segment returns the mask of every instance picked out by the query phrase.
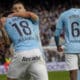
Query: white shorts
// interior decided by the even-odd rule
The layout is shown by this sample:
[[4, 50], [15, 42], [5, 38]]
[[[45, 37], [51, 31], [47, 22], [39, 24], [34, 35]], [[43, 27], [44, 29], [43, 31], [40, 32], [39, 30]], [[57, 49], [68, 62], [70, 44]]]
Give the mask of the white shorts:
[[78, 63], [79, 55], [77, 54], [67, 54], [66, 52], [65, 57], [65, 61], [67, 65], [67, 70], [73, 70], [78, 69]]
[[[32, 76], [33, 80], [48, 80], [47, 68], [46, 67], [45, 62], [42, 55], [41, 51], [38, 49], [33, 49], [33, 50], [21, 52], [18, 52], [14, 55], [10, 65], [9, 64], [9, 69], [7, 75], [7, 77], [14, 79], [18, 79], [22, 76], [24, 77], [25, 74], [26, 76], [26, 78], [29, 80], [28, 78], [30, 77], [28, 76]], [[19, 79], [21, 80], [22, 80], [24, 79]]]

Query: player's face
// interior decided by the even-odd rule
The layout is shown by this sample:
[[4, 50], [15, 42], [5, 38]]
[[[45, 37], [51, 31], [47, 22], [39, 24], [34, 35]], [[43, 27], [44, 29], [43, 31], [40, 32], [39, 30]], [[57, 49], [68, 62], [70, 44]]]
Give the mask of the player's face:
[[18, 3], [20, 4], [14, 4], [12, 8], [12, 11], [15, 12], [22, 12], [26, 11], [26, 10], [23, 5], [24, 4]]

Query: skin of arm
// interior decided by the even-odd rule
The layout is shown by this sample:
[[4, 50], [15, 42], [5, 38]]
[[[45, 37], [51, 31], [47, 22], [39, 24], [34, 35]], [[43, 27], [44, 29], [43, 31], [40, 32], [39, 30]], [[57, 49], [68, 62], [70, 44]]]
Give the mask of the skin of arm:
[[4, 27], [5, 19], [4, 17], [0, 19], [0, 29], [3, 36], [3, 38], [7, 47], [10, 46], [10, 40]]
[[34, 21], [37, 21], [38, 20], [38, 16], [34, 13], [29, 11], [24, 11], [26, 12], [18, 12], [10, 14], [8, 17], [19, 16], [19, 17], [30, 18]]

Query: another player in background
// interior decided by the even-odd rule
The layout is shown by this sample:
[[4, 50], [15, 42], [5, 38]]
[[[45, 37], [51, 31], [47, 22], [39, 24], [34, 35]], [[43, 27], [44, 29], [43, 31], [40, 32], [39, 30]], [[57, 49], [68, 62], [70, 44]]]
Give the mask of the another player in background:
[[[29, 19], [27, 16], [28, 19], [27, 19], [20, 17], [16, 17], [17, 16], [21, 16], [25, 17], [27, 17], [25, 16], [29, 14], [26, 14], [26, 9], [25, 11], [24, 7], [21, 8], [23, 8], [20, 12], [20, 13], [24, 12], [25, 15], [23, 16], [23, 14], [19, 14], [19, 13], [15, 15], [14, 14], [14, 13], [8, 16], [9, 17], [11, 18], [5, 18], [3, 19], [2, 17], [1, 21], [3, 24], [3, 25], [7, 32], [14, 45], [15, 53], [12, 60], [10, 65], [9, 67], [8, 76], [7, 74], [8, 78], [7, 80], [15, 80], [19, 79], [20, 76], [25, 74], [28, 73], [33, 77], [33, 80], [48, 80], [47, 70], [45, 64], [45, 62], [43, 58], [43, 53], [41, 52], [39, 42], [36, 37], [37, 36], [39, 35], [39, 21], [38, 17], [34, 19], [35, 18], [31, 18], [31, 20], [29, 15]], [[20, 2], [19, 4], [23, 6]], [[10, 17], [12, 16], [16, 16], [14, 17]]]
[[57, 48], [58, 51], [61, 52], [63, 51], [63, 49], [60, 44], [59, 42], [59, 38], [62, 31], [63, 29], [64, 31], [64, 37], [65, 43], [64, 47], [65, 45], [64, 50], [65, 56], [65, 60], [68, 66], [68, 69], [70, 73], [70, 80], [77, 80], [77, 76], [78, 64], [78, 56], [80, 53], [80, 9], [76, 8], [71, 8], [71, 9], [66, 11], [61, 14], [58, 20], [56, 27], [55, 36], [55, 40]]

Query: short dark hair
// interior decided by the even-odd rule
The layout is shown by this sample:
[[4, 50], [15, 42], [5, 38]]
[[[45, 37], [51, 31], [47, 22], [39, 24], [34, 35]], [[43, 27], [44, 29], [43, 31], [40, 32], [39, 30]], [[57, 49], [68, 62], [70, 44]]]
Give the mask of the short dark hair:
[[14, 0], [13, 2], [13, 6], [15, 4], [19, 4], [19, 3], [23, 4], [22, 1], [18, 0]]
[[22, 4], [26, 10], [26, 6], [24, 2], [19, 0], [14, 0], [11, 7], [12, 9], [13, 5], [18, 4]]
[[25, 8], [25, 5], [23, 1], [18, 0], [14, 0], [12, 5], [17, 4], [22, 4]]

